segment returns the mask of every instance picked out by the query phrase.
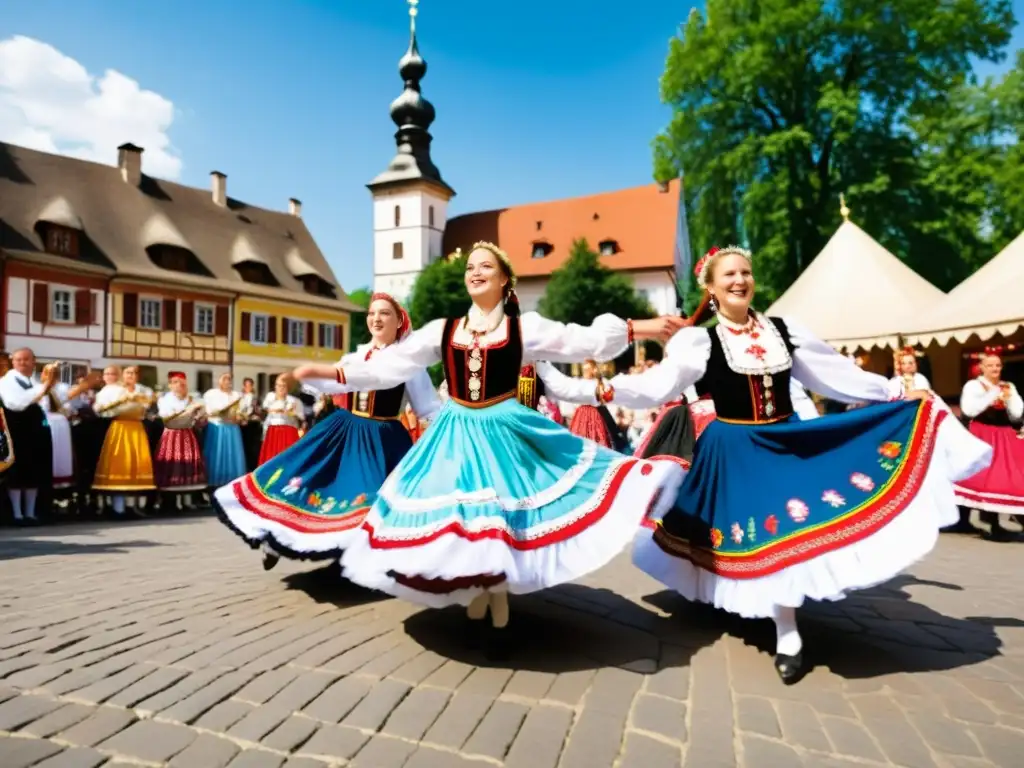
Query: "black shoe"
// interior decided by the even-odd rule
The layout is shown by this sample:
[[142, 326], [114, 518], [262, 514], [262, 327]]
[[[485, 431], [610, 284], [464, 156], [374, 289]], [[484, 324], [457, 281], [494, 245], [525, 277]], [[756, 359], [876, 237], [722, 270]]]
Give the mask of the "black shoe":
[[774, 661], [776, 670], [782, 682], [786, 685], [791, 685], [799, 681], [802, 677], [805, 671], [803, 666], [802, 653], [799, 653], [794, 656], [782, 654], [776, 654]]
[[486, 658], [490, 661], [495, 662], [505, 662], [511, 657], [512, 651], [509, 630], [507, 626], [503, 628], [496, 628], [491, 625], [488, 632], [485, 653]]
[[1000, 525], [996, 524], [992, 524], [990, 533], [986, 536], [989, 540], [997, 542], [1006, 542], [1010, 541], [1014, 538], [1013, 533]]
[[266, 552], [263, 552], [263, 568], [265, 571], [269, 571], [275, 567], [279, 563], [280, 559], [278, 555]]

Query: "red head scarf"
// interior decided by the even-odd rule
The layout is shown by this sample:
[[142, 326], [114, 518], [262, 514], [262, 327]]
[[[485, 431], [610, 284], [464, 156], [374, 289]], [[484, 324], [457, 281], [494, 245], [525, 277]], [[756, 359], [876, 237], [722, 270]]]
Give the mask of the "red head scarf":
[[187, 377], [185, 373], [180, 371], [171, 371], [168, 375], [168, 382], [172, 381], [176, 379], [179, 379], [187, 381]]
[[377, 300], [386, 300], [392, 305], [398, 315], [399, 321], [396, 337], [396, 341], [401, 340], [411, 329], [411, 320], [406, 310], [389, 294], [381, 292], [377, 292], [371, 295], [370, 304]]

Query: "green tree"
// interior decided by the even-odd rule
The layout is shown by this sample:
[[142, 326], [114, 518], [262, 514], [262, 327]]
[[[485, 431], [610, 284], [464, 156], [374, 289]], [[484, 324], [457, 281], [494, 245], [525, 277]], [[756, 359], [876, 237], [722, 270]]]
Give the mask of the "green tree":
[[471, 303], [465, 287], [464, 279], [466, 256], [462, 255], [456, 258], [440, 259], [429, 264], [417, 278], [407, 307], [414, 328], [419, 328], [433, 320], [441, 318], [457, 317], [467, 312]]
[[[813, 259], [839, 224], [837, 193], [844, 191], [860, 225], [942, 288], [948, 288], [971, 268], [962, 259], [964, 239], [983, 231], [967, 221], [936, 228], [950, 210], [950, 163], [942, 163], [942, 153], [925, 139], [936, 138], [941, 113], [954, 114], [958, 100], [973, 104], [972, 59], [1001, 60], [1014, 22], [1010, 0], [959, 0], [947, 4], [909, 0], [707, 0], [705, 14], [694, 11], [671, 44], [661, 84], [662, 99], [673, 107], [673, 118], [653, 144], [655, 178], [665, 180], [685, 173], [686, 207], [695, 253], [715, 244], [743, 243], [755, 250], [762, 306], [777, 297]], [[991, 143], [991, 133], [962, 121], [963, 142]], [[973, 171], [954, 186], [960, 194], [970, 187]], [[971, 162], [989, 163], [984, 152]]]
[[[366, 312], [351, 312], [350, 351], [354, 351], [359, 345], [369, 342], [370, 334], [366, 324]], [[348, 294], [348, 298], [355, 304], [367, 311], [372, 293], [368, 287], [362, 287]]]
[[654, 313], [649, 303], [638, 293], [625, 275], [611, 270], [601, 264], [597, 252], [593, 251], [585, 239], [574, 241], [569, 257], [566, 262], [552, 273], [538, 307], [540, 313], [549, 319], [588, 325], [599, 315], [609, 312], [624, 318], [639, 319], [653, 317]]

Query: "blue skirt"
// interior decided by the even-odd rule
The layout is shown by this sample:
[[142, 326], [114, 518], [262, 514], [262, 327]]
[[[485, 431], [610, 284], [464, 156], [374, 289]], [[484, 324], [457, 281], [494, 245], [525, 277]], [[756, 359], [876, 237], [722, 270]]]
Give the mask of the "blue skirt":
[[839, 599], [849, 590], [884, 582], [931, 550], [941, 528], [958, 519], [952, 481], [988, 462], [990, 455], [938, 401], [906, 401], [863, 408], [817, 419], [753, 426], [715, 420], [697, 441], [691, 468], [672, 509], [660, 520], [647, 522], [653, 532], [638, 538], [633, 557], [638, 567], [689, 598], [709, 602], [745, 616], [770, 616], [774, 605], [799, 606], [804, 599]]
[[218, 490], [214, 495], [214, 502], [222, 521], [254, 547], [265, 542], [278, 553], [294, 559], [328, 559], [337, 557], [366, 515], [386, 477], [413, 445], [408, 432], [398, 420], [375, 420], [353, 415], [348, 410], [335, 410], [295, 444], [245, 476]]
[[484, 589], [531, 592], [581, 577], [605, 564], [629, 543], [647, 512], [659, 514], [675, 497], [683, 472], [673, 462], [651, 462], [625, 456], [578, 437], [537, 412], [511, 399], [479, 409], [448, 401], [433, 424], [388, 477], [361, 528], [341, 557], [345, 576], [358, 583], [432, 606], [467, 603]]
[[207, 480], [210, 487], [217, 488], [229, 483], [245, 474], [246, 470], [245, 457], [240, 427], [235, 424], [209, 423], [206, 428], [204, 438], [203, 454], [206, 466]]

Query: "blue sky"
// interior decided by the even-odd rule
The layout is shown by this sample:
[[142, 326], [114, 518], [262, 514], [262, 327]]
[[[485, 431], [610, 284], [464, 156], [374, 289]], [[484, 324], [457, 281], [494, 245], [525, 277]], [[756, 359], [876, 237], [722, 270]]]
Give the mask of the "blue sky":
[[[405, 0], [252, 0], [245, 2], [174, 0], [7, 0], [0, 22], [0, 40], [19, 33], [51, 44], [95, 75], [114, 68], [175, 103], [175, 117], [168, 134], [184, 163], [180, 181], [206, 187], [211, 169], [227, 173], [229, 195], [266, 207], [284, 209], [289, 196], [303, 200], [305, 218], [346, 290], [366, 285], [372, 280], [370, 197], [364, 185], [385, 167], [395, 151], [388, 105], [402, 90], [396, 67], [409, 39]], [[522, 0], [504, 5], [476, 0], [420, 0], [419, 45], [429, 67], [422, 89], [437, 109], [432, 156], [457, 194], [449, 214], [615, 189], [651, 181], [650, 140], [670, 115], [657, 96], [668, 41], [692, 4], [675, 0], [648, 0], [631, 6], [578, 0]], [[1024, 17], [1024, 0], [1013, 0], [1019, 18]], [[1024, 43], [1018, 26], [1013, 48]]]

